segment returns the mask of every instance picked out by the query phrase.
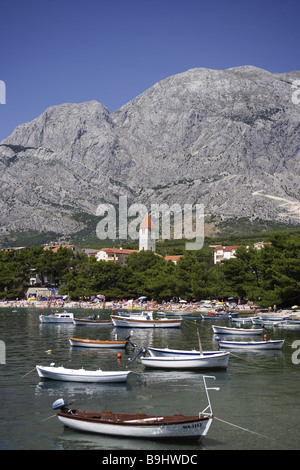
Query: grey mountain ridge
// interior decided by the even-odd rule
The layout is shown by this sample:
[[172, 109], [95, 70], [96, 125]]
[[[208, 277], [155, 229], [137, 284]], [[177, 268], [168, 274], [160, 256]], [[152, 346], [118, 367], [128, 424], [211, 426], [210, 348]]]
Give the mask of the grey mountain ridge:
[[67, 234], [79, 231], [84, 223], [76, 221], [73, 214], [84, 213], [95, 215], [97, 206], [104, 202], [117, 204], [119, 195], [127, 195], [129, 203], [145, 203], [150, 210], [151, 203], [204, 204], [205, 214], [225, 218], [255, 218], [299, 224], [300, 220], [300, 131], [300, 105], [292, 102], [292, 82], [300, 78], [300, 72], [274, 74], [252, 66], [244, 66], [225, 70], [193, 69], [162, 80], [113, 113], [97, 101], [75, 104], [67, 103], [51, 107], [31, 122], [20, 125], [0, 144], [1, 212], [1, 230], [24, 230], [51, 231]]

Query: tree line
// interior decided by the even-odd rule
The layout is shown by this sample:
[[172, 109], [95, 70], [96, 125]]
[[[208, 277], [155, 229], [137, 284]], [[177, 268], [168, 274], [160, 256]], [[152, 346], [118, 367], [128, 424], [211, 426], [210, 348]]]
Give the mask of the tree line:
[[170, 300], [177, 297], [189, 301], [195, 301], [212, 298], [225, 299], [230, 297], [244, 299], [258, 303], [263, 308], [271, 305], [286, 306], [300, 303], [300, 234], [287, 233], [270, 236], [269, 243], [259, 250], [241, 245], [237, 250], [236, 257], [214, 265], [212, 248], [206, 247], [196, 251], [186, 251], [176, 265], [149, 251], [134, 253], [128, 257], [126, 265], [122, 266], [111, 262], [99, 261], [82, 253], [75, 255], [72, 250], [62, 247], [55, 252], [34, 246], [24, 250], [0, 251], [0, 297], [8, 299], [23, 298], [28, 287], [30, 278], [38, 272], [42, 280], [47, 276], [59, 289], [60, 295], [69, 295], [70, 299], [88, 298], [100, 294], [104, 294], [107, 300], [136, 298], [143, 296], [157, 301]]

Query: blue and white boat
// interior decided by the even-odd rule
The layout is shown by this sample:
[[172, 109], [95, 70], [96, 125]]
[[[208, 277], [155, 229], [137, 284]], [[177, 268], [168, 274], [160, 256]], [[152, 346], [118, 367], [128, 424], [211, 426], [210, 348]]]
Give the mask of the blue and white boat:
[[229, 341], [219, 340], [218, 342], [220, 349], [227, 349], [252, 350], [277, 350], [281, 349], [284, 343], [284, 340], [279, 340], [257, 341], [248, 341], [250, 342], [242, 341]]
[[212, 325], [213, 332], [216, 334], [235, 335], [241, 335], [245, 336], [254, 335], [258, 335], [262, 334], [263, 330], [261, 327], [261, 329], [249, 328], [244, 329], [240, 328], [223, 327], [221, 326]]

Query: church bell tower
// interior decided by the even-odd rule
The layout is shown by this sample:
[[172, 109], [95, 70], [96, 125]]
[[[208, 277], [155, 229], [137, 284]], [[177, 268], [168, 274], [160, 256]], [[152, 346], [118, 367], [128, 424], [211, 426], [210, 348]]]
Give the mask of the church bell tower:
[[150, 250], [154, 252], [155, 252], [155, 227], [149, 215], [150, 214], [146, 214], [140, 226], [139, 233], [139, 251], [146, 250]]

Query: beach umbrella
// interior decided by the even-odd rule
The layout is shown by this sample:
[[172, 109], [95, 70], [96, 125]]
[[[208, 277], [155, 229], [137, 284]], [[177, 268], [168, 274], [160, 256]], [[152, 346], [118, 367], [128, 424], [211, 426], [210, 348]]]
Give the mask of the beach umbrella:
[[185, 300], [180, 300], [179, 303], [187, 303], [187, 301]]
[[101, 294], [100, 294], [96, 296], [98, 297], [97, 298], [101, 300], [105, 300], [105, 296]]
[[299, 308], [299, 306], [295, 305], [290, 308], [295, 309]]
[[143, 300], [148, 298], [146, 296], [142, 296], [137, 299], [139, 300]]

